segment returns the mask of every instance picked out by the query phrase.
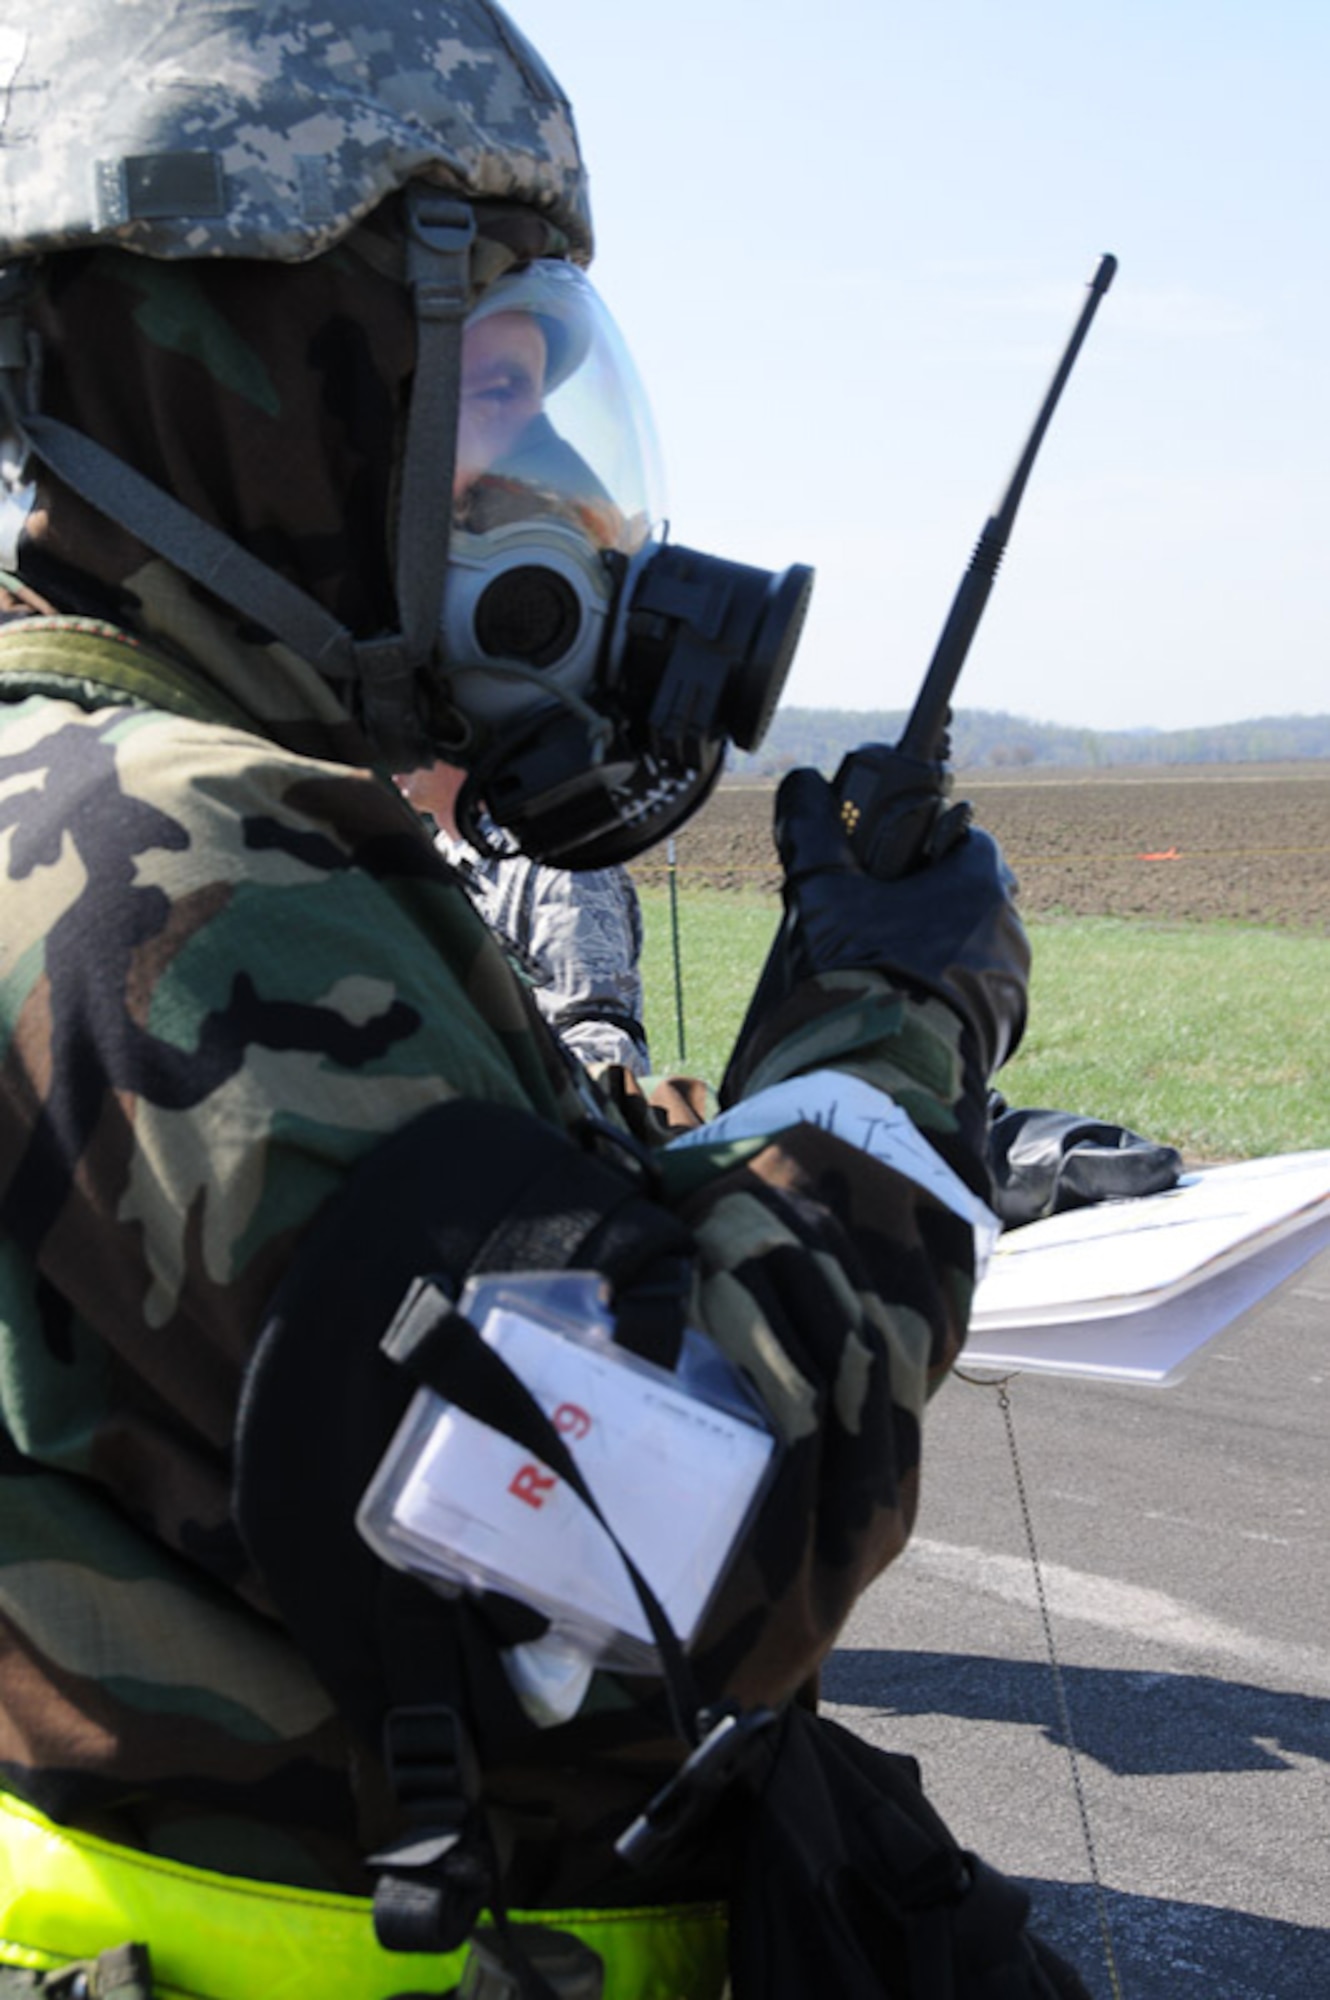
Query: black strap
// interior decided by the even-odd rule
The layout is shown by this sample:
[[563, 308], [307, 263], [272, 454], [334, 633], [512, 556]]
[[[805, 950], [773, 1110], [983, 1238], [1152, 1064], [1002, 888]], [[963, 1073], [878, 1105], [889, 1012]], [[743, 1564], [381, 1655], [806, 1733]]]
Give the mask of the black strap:
[[560, 1031], [585, 1024], [609, 1026], [618, 1029], [643, 1047], [647, 1044], [643, 1023], [630, 1012], [605, 1005], [583, 1005], [571, 1003], [553, 1013], [550, 1024]]
[[[388, 1748], [410, 1771], [412, 1805], [393, 1855], [376, 1858], [400, 1885], [382, 1896], [393, 1931], [454, 1924], [476, 1894], [472, 1857], [502, 1880], [512, 1857], [484, 1845], [508, 1837], [504, 1815], [465, 1797], [443, 1748], [460, 1716], [486, 1770], [565, 1769], [570, 1754], [612, 1755], [644, 1729], [652, 1742], [676, 1727], [665, 1687], [644, 1689], [641, 1702], [578, 1719], [578, 1750], [570, 1753], [563, 1730], [541, 1731], [522, 1708], [502, 1666], [500, 1646], [540, 1636], [545, 1621], [512, 1599], [446, 1599], [375, 1557], [353, 1526], [357, 1505], [410, 1401], [413, 1377], [384, 1354], [382, 1340], [421, 1273], [436, 1273], [439, 1312], [471, 1273], [566, 1267], [596, 1269], [611, 1281], [621, 1335], [626, 1315], [639, 1332], [623, 1344], [667, 1360], [677, 1351], [688, 1290], [690, 1234], [677, 1218], [645, 1197], [636, 1181], [583, 1151], [555, 1128], [509, 1106], [456, 1100], [433, 1108], [365, 1157], [307, 1235], [270, 1307], [247, 1374], [237, 1422], [235, 1512], [242, 1537], [287, 1628], [367, 1743], [381, 1743], [386, 1715], [410, 1711], [410, 1730]], [[546, 1794], [534, 1781], [516, 1839], [534, 1847]], [[542, 1434], [532, 1447], [557, 1473], [561, 1443]], [[311, 1436], [337, 1440], [338, 1449], [311, 1455], [296, 1442]], [[450, 1878], [449, 1896], [433, 1893], [429, 1878], [441, 1870]], [[689, 1717], [696, 1705], [688, 1692], [676, 1705]], [[643, 1320], [655, 1322], [650, 1342], [639, 1337]], [[418, 1949], [446, 1949], [434, 1936]], [[628, 1303], [642, 1290], [642, 1315]]]
[[[370, 1863], [378, 1868], [373, 1917], [380, 1942], [394, 1950], [428, 1950], [473, 1930], [482, 1908], [488, 1906], [494, 1921], [494, 1946], [528, 2000], [555, 2000], [552, 1988], [522, 1950], [519, 1928], [510, 1924], [502, 1891], [502, 1876], [480, 1801], [480, 1782], [461, 1721], [450, 1709], [395, 1710], [388, 1714], [386, 1732], [390, 1776], [405, 1815], [424, 1822], [415, 1841], [409, 1837]], [[418, 1383], [533, 1454], [566, 1483], [603, 1527], [625, 1567], [658, 1649], [674, 1730], [683, 1741], [697, 1747], [704, 1722], [694, 1677], [677, 1634], [653, 1590], [615, 1534], [566, 1444], [520, 1378], [434, 1280], [414, 1284], [382, 1343], [383, 1351]]]

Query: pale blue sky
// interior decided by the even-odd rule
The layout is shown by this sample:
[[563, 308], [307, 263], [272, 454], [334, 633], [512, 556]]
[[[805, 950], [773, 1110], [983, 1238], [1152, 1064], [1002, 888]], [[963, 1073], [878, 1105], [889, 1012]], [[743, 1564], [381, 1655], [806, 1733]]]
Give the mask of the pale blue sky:
[[1092, 727], [1169, 727], [1330, 709], [1330, 286], [1325, 209], [1330, 186], [1330, 7], [1322, 0], [914, 0], [706, 0], [511, 0], [511, 10], [571, 95], [590, 169], [599, 247], [593, 274], [629, 340], [657, 416], [675, 540], [775, 569], [800, 560], [818, 568], [814, 607], [785, 698], [795, 704], [904, 707], [912, 698], [976, 536], [1004, 487], [1103, 250], [1121, 260], [1036, 467], [957, 698], [971, 706]]

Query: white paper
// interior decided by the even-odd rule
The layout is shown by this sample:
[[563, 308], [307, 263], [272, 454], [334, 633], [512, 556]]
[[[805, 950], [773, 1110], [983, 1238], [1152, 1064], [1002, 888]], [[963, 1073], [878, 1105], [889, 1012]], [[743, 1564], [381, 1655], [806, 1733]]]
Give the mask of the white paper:
[[[750, 1506], [773, 1446], [769, 1433], [675, 1390], [668, 1382], [503, 1309], [488, 1316], [484, 1333], [550, 1417], [622, 1544], [654, 1590], [682, 1641], [691, 1638]], [[520, 1445], [455, 1409], [446, 1406], [392, 1507], [395, 1528], [447, 1548], [464, 1571], [475, 1570], [518, 1597], [650, 1644], [654, 1643], [622, 1560], [598, 1522], [572, 1491]]]
[[1145, 1296], [1155, 1302], [1248, 1255], [1277, 1235], [1302, 1229], [1330, 1199], [1330, 1152], [1313, 1152], [1205, 1169], [1186, 1174], [1174, 1188], [1133, 1200], [1108, 1202], [1051, 1216], [1005, 1233], [975, 1299], [975, 1321], [986, 1326], [1102, 1316], [1136, 1310]]
[[963, 1364], [1165, 1385], [1176, 1380], [1199, 1350], [1330, 1244], [1330, 1151], [1279, 1156], [1188, 1173], [1176, 1188], [1137, 1199], [1102, 1204], [1035, 1221], [1006, 1233], [976, 1294]]
[[931, 1146], [901, 1107], [888, 1095], [856, 1077], [833, 1070], [818, 1070], [762, 1091], [671, 1142], [674, 1149], [712, 1142], [772, 1136], [801, 1123], [816, 1125], [879, 1160], [923, 1188], [974, 1226], [978, 1268], [983, 1269], [998, 1233], [997, 1219]]
[[8, 91], [17, 75], [25, 53], [28, 39], [25, 30], [0, 25], [0, 92]]
[[1156, 1387], [1173, 1386], [1216, 1336], [1234, 1330], [1242, 1318], [1320, 1252], [1330, 1248], [1330, 1216], [1324, 1216], [1297, 1234], [1282, 1236], [1269, 1246], [1157, 1304], [1143, 1303], [1139, 1310], [1102, 1319], [972, 1330], [961, 1366], [1106, 1380]]

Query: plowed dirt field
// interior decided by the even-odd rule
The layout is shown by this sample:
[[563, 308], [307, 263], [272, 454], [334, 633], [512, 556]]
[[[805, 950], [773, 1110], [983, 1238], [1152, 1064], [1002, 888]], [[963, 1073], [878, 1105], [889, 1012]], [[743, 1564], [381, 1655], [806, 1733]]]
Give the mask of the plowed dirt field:
[[[1242, 765], [958, 776], [955, 795], [971, 800], [978, 820], [996, 835], [1021, 880], [1022, 907], [1028, 915], [1107, 915], [1164, 922], [1219, 920], [1330, 935], [1330, 761], [1283, 765]], [[725, 783], [675, 841], [679, 885], [774, 891], [780, 880], [770, 829], [775, 785]], [[661, 846], [642, 858], [633, 871], [645, 886], [667, 880], [667, 853]]]

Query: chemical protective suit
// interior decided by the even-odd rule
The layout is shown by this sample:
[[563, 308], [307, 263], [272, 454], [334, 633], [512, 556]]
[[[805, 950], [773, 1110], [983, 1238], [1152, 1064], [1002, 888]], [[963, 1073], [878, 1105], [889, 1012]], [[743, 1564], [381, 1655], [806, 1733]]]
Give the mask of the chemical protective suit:
[[[568, 105], [536, 54], [486, 1], [50, 0], [0, 37], [0, 409], [5, 487], [0, 520], [0, 1201], [0, 1784], [0, 1965], [35, 1975], [89, 1960], [88, 1991], [111, 1990], [126, 1942], [147, 1944], [154, 1990], [220, 1999], [445, 1990], [479, 1910], [532, 1909], [595, 1944], [611, 2000], [720, 1991], [731, 1836], [705, 1833], [635, 1877], [614, 1842], [706, 1730], [652, 1674], [592, 1673], [571, 1714], [538, 1716], [506, 1662], [546, 1621], [500, 1593], [452, 1601], [386, 1570], [355, 1531], [355, 1504], [416, 1384], [379, 1345], [412, 1281], [430, 1275], [449, 1297], [475, 1271], [588, 1270], [603, 1278], [624, 1345], [669, 1367], [685, 1326], [733, 1365], [778, 1441], [778, 1465], [687, 1658], [699, 1703], [783, 1712], [814, 1674], [856, 1597], [906, 1543], [917, 1502], [922, 1412], [965, 1337], [989, 1078], [1021, 1032], [1027, 958], [1001, 857], [975, 832], [938, 864], [927, 897], [859, 875], [812, 773], [782, 795], [789, 919], [773, 1004], [736, 1051], [725, 1094], [735, 1109], [810, 1073], [893, 1100], [951, 1176], [945, 1196], [842, 1132], [759, 1109], [747, 1134], [670, 1151], [662, 1142], [697, 1122], [684, 1095], [627, 1119], [569, 1065], [389, 774], [447, 754], [530, 852], [592, 866], [641, 851], [706, 796], [728, 740], [759, 736], [797, 636], [798, 584], [658, 544], [632, 475], [553, 434], [553, 393], [593, 352], [586, 185]], [[688, 579], [700, 561], [734, 616], [694, 616]], [[539, 380], [514, 364], [534, 323]]]

